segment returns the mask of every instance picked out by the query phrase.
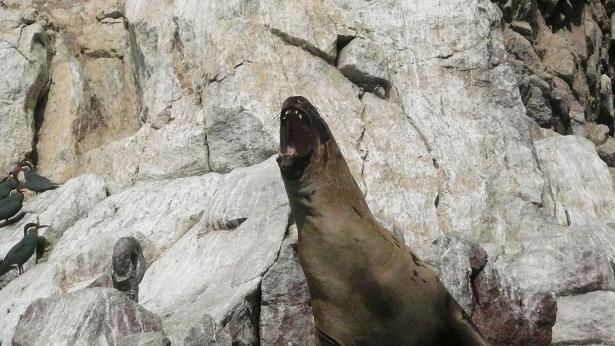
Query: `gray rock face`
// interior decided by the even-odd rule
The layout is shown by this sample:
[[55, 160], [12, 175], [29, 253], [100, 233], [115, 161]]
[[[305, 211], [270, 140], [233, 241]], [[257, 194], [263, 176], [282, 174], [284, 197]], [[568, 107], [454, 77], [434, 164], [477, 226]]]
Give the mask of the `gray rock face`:
[[[288, 224], [289, 207], [275, 161], [270, 159], [251, 168], [236, 170], [227, 176], [209, 176], [205, 179], [199, 179], [202, 185], [198, 205], [202, 210], [197, 220], [187, 229], [185, 234], [161, 255], [151, 257], [158, 258], [148, 269], [140, 286], [140, 300], [145, 307], [162, 316], [165, 330], [172, 342], [181, 342], [194, 339], [193, 330], [199, 330], [207, 316], [213, 318], [214, 324], [221, 326], [234, 342], [254, 343], [258, 340], [258, 297], [261, 277], [275, 260]], [[171, 291], [167, 290], [170, 286], [175, 288]]]
[[261, 289], [260, 325], [260, 344], [265, 345], [281, 345], [292, 344], [313, 345], [318, 343], [310, 302], [310, 296], [304, 274], [299, 264], [297, 248], [297, 229], [294, 225], [289, 228], [289, 233], [283, 242], [277, 262], [271, 267], [263, 277]]
[[475, 306], [472, 278], [484, 268], [488, 260], [486, 251], [477, 244], [468, 242], [456, 236], [444, 236], [435, 240], [428, 249], [423, 252], [423, 259], [432, 266], [442, 282], [467, 314], [471, 314]]
[[575, 296], [567, 296], [558, 298], [558, 303], [557, 322], [553, 329], [552, 345], [577, 344], [592, 344], [609, 345], [615, 343], [615, 315], [614, 310], [609, 308], [615, 305], [615, 292], [597, 291]]
[[589, 138], [596, 146], [600, 146], [600, 145], [605, 143], [609, 137], [609, 133], [610, 131], [608, 126], [602, 125], [588, 124], [587, 129], [588, 134]]
[[31, 153], [34, 134], [34, 115], [38, 100], [48, 79], [48, 38], [43, 27], [37, 23], [24, 24], [17, 11], [12, 11], [3, 7], [0, 11], [0, 17], [8, 19], [0, 21], [0, 58], [3, 62], [0, 68], [1, 83], [0, 92], [0, 147], [2, 151], [0, 158], [0, 172], [8, 172], [29, 153]]
[[[52, 297], [37, 300], [32, 303], [21, 317], [12, 341], [14, 345], [66, 344], [81, 345], [106, 344], [118, 344], [122, 338], [126, 342], [125, 337], [143, 333], [162, 332], [162, 325], [160, 318], [135, 303], [122, 293], [112, 289], [104, 288], [91, 288]], [[148, 343], [162, 346], [166, 343]]]
[[609, 137], [603, 144], [599, 145], [596, 149], [600, 157], [608, 166], [613, 167], [615, 166], [615, 138]]
[[[536, 142], [536, 152], [543, 171], [548, 178], [548, 186], [552, 199], [543, 200], [546, 210], [552, 210], [558, 221], [561, 225], [586, 224], [592, 219], [602, 220], [605, 224], [615, 222], [613, 211], [615, 207], [615, 194], [609, 186], [611, 178], [606, 165], [597, 155], [593, 144], [588, 140], [574, 136], [558, 136], [544, 139]], [[568, 169], [561, 169], [571, 164]]]
[[390, 86], [388, 64], [387, 57], [383, 49], [375, 42], [368, 39], [360, 38], [355, 38], [346, 45], [340, 52], [337, 59], [337, 68], [348, 78], [354, 83], [361, 86], [365, 91], [379, 93], [384, 97], [389, 92]]
[[603, 74], [600, 78], [600, 90], [599, 121], [603, 124], [607, 125], [610, 129], [614, 129], [614, 125], [613, 121], [615, 116], [615, 111], [613, 105], [613, 101], [612, 84], [611, 80], [608, 76]]
[[[396, 2], [343, 0], [202, 2], [189, 0], [119, 0], [46, 2], [5, 0], [0, 3], [0, 34], [9, 44], [0, 53], [4, 60], [0, 97], [1, 144], [10, 150], [0, 156], [0, 171], [27, 157], [37, 161], [42, 173], [66, 182], [60, 189], [26, 198], [24, 220], [0, 231], [0, 255], [20, 239], [23, 223], [38, 216], [52, 226], [45, 235], [53, 242], [46, 263], [27, 263], [23, 276], [4, 278], [0, 294], [0, 319], [0, 343], [11, 344], [20, 315], [39, 298], [54, 300], [95, 287], [112, 287], [112, 247], [120, 237], [133, 237], [141, 244], [147, 268], [138, 292], [143, 306], [159, 317], [165, 329], [117, 337], [117, 344], [164, 344], [166, 335], [173, 344], [199, 345], [314, 342], [307, 291], [296, 258], [286, 194], [273, 158], [278, 144], [280, 105], [288, 95], [303, 95], [315, 104], [332, 131], [376, 219], [432, 264], [445, 284], [494, 345], [547, 345], [555, 335], [559, 344], [608, 340], [586, 327], [574, 335], [551, 331], [562, 296], [578, 299], [597, 290], [613, 290], [615, 245], [612, 180], [600, 157], [611, 166], [610, 102], [607, 77], [612, 78], [609, 20], [615, 7], [611, 1], [503, 1], [468, 0]], [[601, 318], [601, 312], [580, 309], [586, 321]], [[20, 338], [52, 337], [51, 332], [29, 335], [20, 328]], [[38, 45], [36, 37], [46, 37], [54, 44]], [[109, 308], [122, 312], [122, 298]], [[78, 319], [78, 310], [66, 313]]]

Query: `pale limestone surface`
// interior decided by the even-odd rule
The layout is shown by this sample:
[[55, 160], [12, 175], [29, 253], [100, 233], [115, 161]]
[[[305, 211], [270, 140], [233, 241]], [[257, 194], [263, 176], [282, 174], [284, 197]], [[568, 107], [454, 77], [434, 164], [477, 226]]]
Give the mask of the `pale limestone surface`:
[[[609, 173], [589, 140], [541, 132], [527, 114], [511, 55], [507, 55], [499, 7], [486, 0], [419, 1], [409, 2], [336, 0], [284, 1], [126, 0], [93, 2], [68, 1], [64, 4], [8, 1], [0, 16], [2, 34], [13, 35], [20, 24], [25, 33], [39, 27], [55, 43], [28, 53], [53, 55], [47, 63], [25, 63], [14, 49], [0, 51], [19, 66], [0, 90], [12, 95], [1, 118], [17, 136], [8, 153], [0, 158], [5, 170], [35, 149], [41, 172], [62, 182], [85, 171], [95, 174], [69, 179], [61, 189], [27, 198], [24, 209], [52, 226], [48, 234], [56, 237], [45, 264], [26, 263], [27, 272], [0, 290], [0, 311], [12, 310], [0, 319], [0, 342], [10, 344], [22, 314], [34, 300], [109, 284], [111, 253], [116, 239], [131, 235], [141, 243], [148, 269], [140, 286], [140, 305], [160, 318], [163, 330], [125, 343], [169, 340], [188, 345], [271, 342], [292, 336], [314, 345], [305, 286], [296, 257], [287, 197], [274, 158], [278, 143], [280, 105], [287, 96], [304, 95], [317, 107], [333, 133], [376, 219], [428, 261], [492, 344], [548, 344], [556, 314], [554, 308], [566, 295], [573, 298], [592, 290], [614, 290], [615, 231], [606, 225], [615, 222], [614, 195]], [[567, 60], [548, 68], [561, 77], [561, 104], [583, 119], [583, 109], [569, 85]], [[4, 254], [21, 237], [24, 221], [0, 231], [0, 254]], [[51, 82], [37, 135], [33, 106], [50, 78]], [[594, 340], [591, 330], [578, 327], [580, 340]], [[555, 331], [561, 344], [578, 340]], [[583, 309], [587, 321], [600, 317]], [[547, 87], [540, 81], [533, 81], [536, 90]], [[587, 296], [588, 304], [597, 304], [597, 297]]]

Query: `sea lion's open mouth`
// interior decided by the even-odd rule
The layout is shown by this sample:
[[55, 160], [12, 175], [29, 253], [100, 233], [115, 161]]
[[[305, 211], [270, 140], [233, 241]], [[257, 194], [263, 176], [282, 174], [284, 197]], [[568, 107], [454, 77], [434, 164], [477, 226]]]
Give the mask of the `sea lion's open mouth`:
[[280, 116], [280, 151], [277, 159], [283, 176], [289, 180], [296, 180], [302, 175], [305, 168], [309, 163], [315, 147], [315, 134], [312, 116], [310, 113], [311, 108], [307, 107], [309, 103], [305, 98], [298, 96], [294, 97], [289, 97], [284, 103]]
[[299, 96], [293, 96], [287, 98], [284, 102], [280, 116], [280, 151], [277, 160], [283, 177], [287, 180], [297, 180], [302, 176], [306, 167], [313, 161], [318, 161], [321, 153], [326, 156], [326, 151], [323, 153], [322, 145], [326, 145], [331, 138], [331, 133], [326, 124], [319, 114], [317, 110], [305, 97]]
[[282, 156], [299, 157], [303, 157], [310, 156], [313, 149], [314, 137], [311, 126], [311, 122], [308, 116], [301, 110], [294, 108], [287, 108], [282, 111], [281, 117], [280, 140], [280, 153]]

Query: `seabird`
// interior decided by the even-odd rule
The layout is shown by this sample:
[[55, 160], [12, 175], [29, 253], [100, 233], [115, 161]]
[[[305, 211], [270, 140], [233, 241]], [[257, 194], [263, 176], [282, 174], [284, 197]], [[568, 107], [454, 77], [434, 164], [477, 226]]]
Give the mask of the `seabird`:
[[24, 161], [18, 169], [18, 170], [23, 172], [24, 181], [22, 181], [26, 188], [37, 193], [55, 189], [62, 185], [53, 182], [47, 178], [40, 175], [34, 172], [34, 165], [28, 161]]
[[0, 200], [0, 220], [6, 220], [5, 224], [9, 223], [8, 219], [16, 215], [22, 209], [24, 197], [23, 193], [24, 189], [18, 188], [10, 191], [9, 196]]
[[24, 238], [11, 248], [0, 265], [0, 276], [17, 267], [20, 275], [24, 272], [22, 265], [27, 262], [30, 257], [35, 253], [37, 247], [38, 235], [38, 229], [48, 227], [47, 225], [40, 225], [36, 223], [29, 223], [24, 226]]

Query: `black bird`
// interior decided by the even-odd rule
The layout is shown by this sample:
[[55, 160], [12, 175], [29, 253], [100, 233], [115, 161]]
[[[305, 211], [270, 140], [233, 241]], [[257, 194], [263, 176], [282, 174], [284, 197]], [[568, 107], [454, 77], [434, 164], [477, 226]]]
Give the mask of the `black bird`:
[[24, 197], [23, 193], [24, 189], [18, 188], [10, 191], [9, 196], [0, 200], [0, 220], [6, 220], [7, 225], [9, 221], [8, 219], [16, 215], [22, 209]]
[[20, 185], [15, 173], [14, 172], [13, 175], [9, 175], [7, 178], [3, 179], [0, 183], [0, 199], [7, 198], [5, 197], [9, 196], [11, 190], [17, 189]]
[[11, 248], [0, 265], [0, 276], [4, 275], [7, 272], [17, 267], [19, 271], [19, 275], [23, 273], [23, 269], [22, 265], [35, 253], [37, 247], [38, 233], [38, 229], [48, 227], [47, 225], [39, 225], [35, 223], [29, 223], [24, 226], [24, 238]]
[[19, 170], [23, 172], [24, 176], [24, 180], [23, 183], [26, 188], [37, 193], [55, 189], [62, 185], [53, 182], [47, 178], [39, 175], [34, 172], [34, 168], [33, 164], [28, 161], [25, 161], [20, 165]]
[[36, 253], [35, 264], [38, 264], [39, 261], [43, 256], [46, 250], [51, 244], [44, 236], [37, 236]]

